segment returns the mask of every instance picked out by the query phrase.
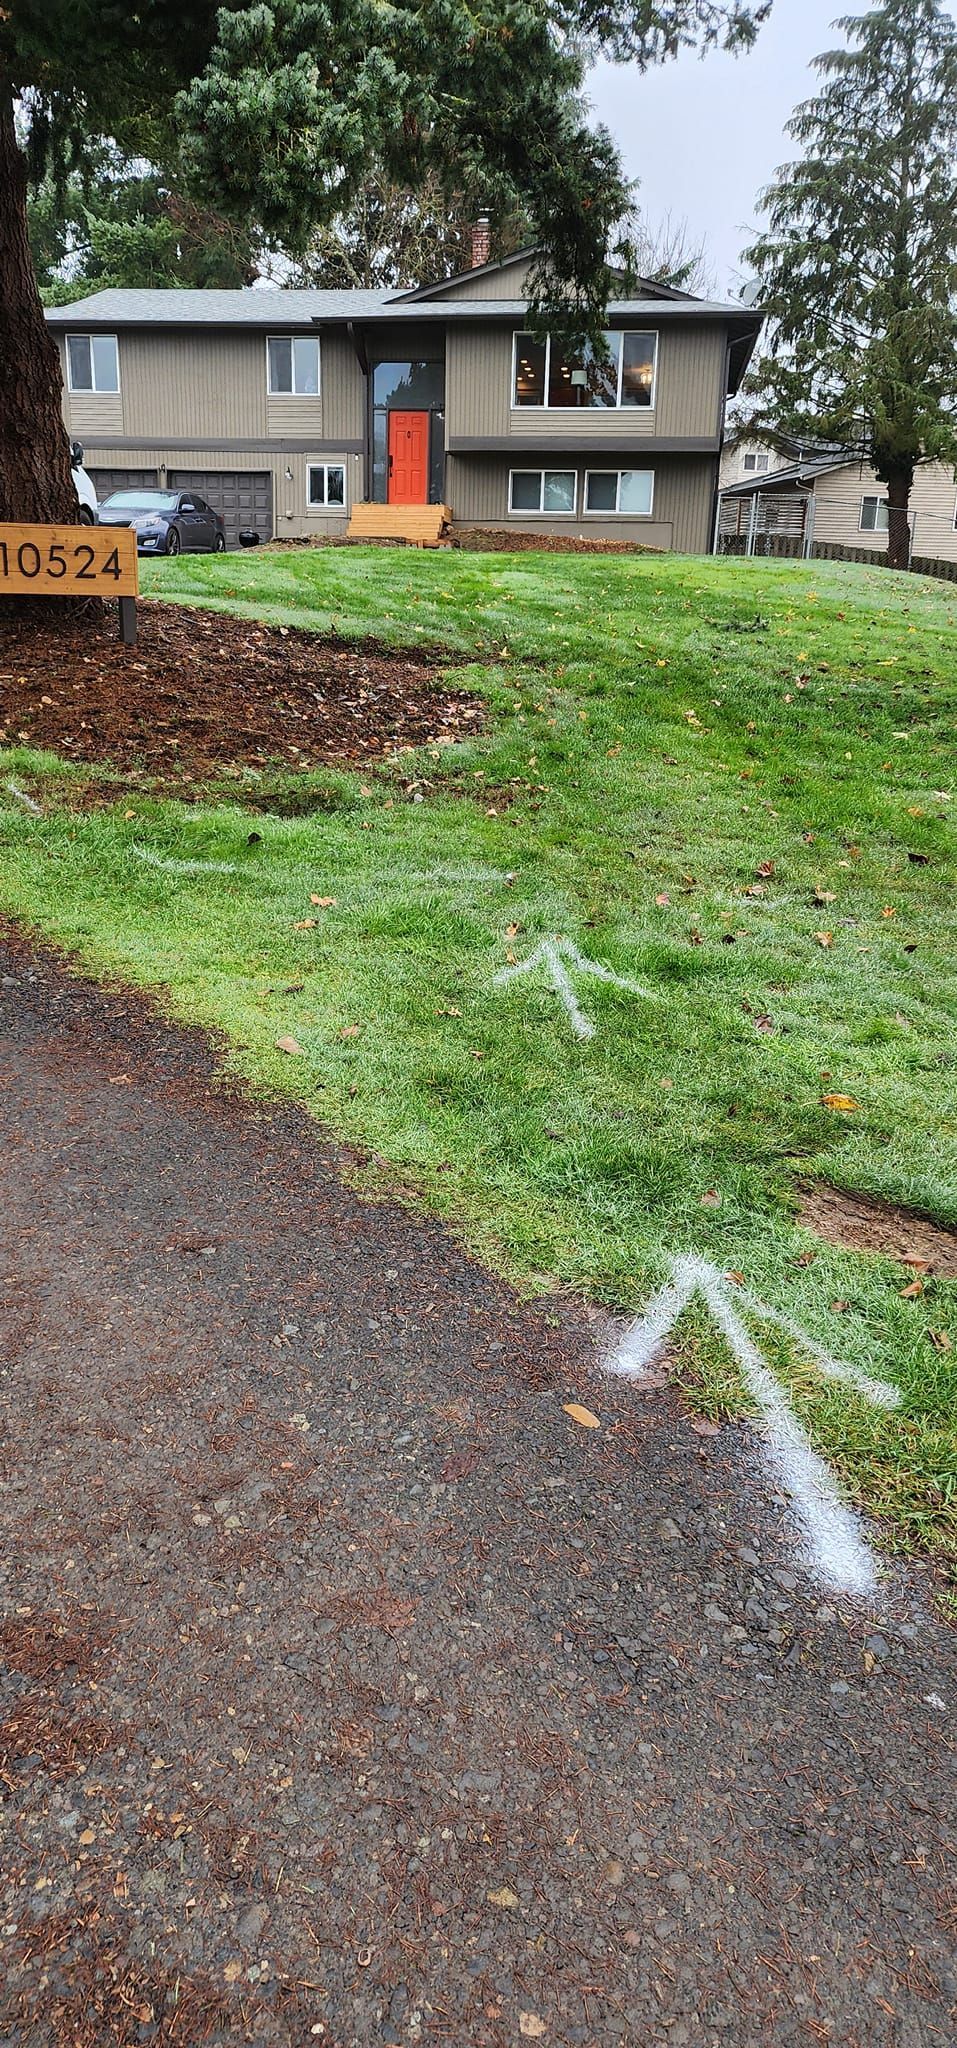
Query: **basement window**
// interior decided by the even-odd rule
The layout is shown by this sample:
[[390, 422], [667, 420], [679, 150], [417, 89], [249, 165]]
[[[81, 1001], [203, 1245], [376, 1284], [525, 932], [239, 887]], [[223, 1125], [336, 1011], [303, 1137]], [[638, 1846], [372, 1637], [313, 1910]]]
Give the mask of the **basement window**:
[[72, 393], [118, 393], [119, 388], [117, 336], [108, 334], [69, 334], [67, 338], [68, 387]]
[[627, 470], [623, 471], [586, 471], [584, 512], [591, 515], [619, 515], [648, 517], [652, 514], [654, 491], [654, 470]]
[[516, 513], [554, 514], [564, 516], [574, 516], [576, 508], [577, 486], [576, 471], [512, 470], [509, 479], [509, 512]]
[[309, 509], [342, 509], [345, 505], [345, 466], [341, 463], [309, 463], [307, 467], [307, 505]]

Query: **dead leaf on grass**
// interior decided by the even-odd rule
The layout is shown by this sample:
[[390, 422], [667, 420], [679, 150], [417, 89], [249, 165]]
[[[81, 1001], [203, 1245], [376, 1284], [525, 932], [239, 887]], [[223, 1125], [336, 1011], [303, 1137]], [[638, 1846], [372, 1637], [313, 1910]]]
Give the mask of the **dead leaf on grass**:
[[830, 949], [833, 945], [833, 933], [829, 931], [820, 931], [813, 934], [817, 944], [824, 949]]
[[337, 899], [332, 896], [323, 896], [312, 893], [310, 895], [310, 902], [315, 906], [324, 908], [333, 907], [337, 904]]
[[856, 1099], [848, 1095], [840, 1093], [829, 1093], [821, 1097], [822, 1106], [834, 1112], [849, 1113], [857, 1111], [860, 1107]]
[[946, 1330], [928, 1332], [929, 1339], [935, 1350], [943, 1354], [950, 1353], [953, 1349], [953, 1341]]
[[293, 929], [300, 930], [308, 930], [316, 928], [318, 920], [310, 917], [295, 921]]
[[900, 1297], [906, 1299], [914, 1299], [924, 1294], [924, 1282], [920, 1279], [914, 1279], [910, 1284], [899, 1290]]
[[276, 1048], [290, 1055], [303, 1055], [304, 1050], [298, 1041], [290, 1034], [281, 1034], [275, 1041]]

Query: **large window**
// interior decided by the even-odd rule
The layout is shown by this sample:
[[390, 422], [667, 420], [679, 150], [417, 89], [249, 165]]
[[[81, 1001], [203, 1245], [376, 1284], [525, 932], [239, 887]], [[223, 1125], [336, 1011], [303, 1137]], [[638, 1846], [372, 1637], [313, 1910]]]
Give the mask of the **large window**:
[[267, 388], [270, 395], [318, 396], [319, 392], [319, 340], [317, 335], [298, 336], [270, 336], [267, 341]]
[[68, 386], [71, 392], [84, 393], [115, 393], [119, 392], [118, 346], [116, 336], [107, 334], [69, 334], [67, 339]]
[[341, 463], [309, 463], [307, 467], [307, 506], [311, 509], [342, 509], [345, 505], [345, 466]]
[[888, 532], [888, 518], [887, 501], [876, 496], [865, 496], [862, 501], [859, 530], [871, 532]]
[[584, 512], [593, 515], [623, 515], [649, 517], [652, 513], [654, 492], [654, 472], [650, 470], [626, 470], [622, 471], [587, 471], [585, 478]]
[[534, 470], [510, 471], [509, 508], [511, 512], [541, 513], [573, 516], [576, 509], [577, 487], [577, 475], [574, 471]]
[[512, 403], [515, 408], [542, 407], [553, 410], [599, 408], [650, 408], [654, 403], [658, 335], [652, 332], [606, 332], [604, 352], [587, 349], [583, 355], [568, 351], [557, 335], [538, 339], [526, 330], [514, 335]]

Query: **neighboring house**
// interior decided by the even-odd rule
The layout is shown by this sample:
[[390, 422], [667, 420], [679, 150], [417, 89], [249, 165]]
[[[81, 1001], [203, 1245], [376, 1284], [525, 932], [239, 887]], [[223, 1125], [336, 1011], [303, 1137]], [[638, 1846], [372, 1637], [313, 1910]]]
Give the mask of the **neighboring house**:
[[784, 435], [776, 435], [770, 440], [757, 440], [749, 436], [746, 424], [729, 420], [720, 466], [720, 489], [725, 490], [740, 482], [750, 482], [781, 470], [786, 466], [815, 458], [819, 454], [838, 454], [843, 452], [832, 445], [822, 444], [813, 447]]
[[456, 527], [514, 525], [531, 531], [636, 540], [652, 548], [705, 552], [710, 548], [726, 400], [738, 388], [759, 334], [760, 316], [738, 305], [707, 302], [653, 283], [608, 309], [609, 363], [567, 357], [557, 336], [541, 342], [527, 328], [527, 284], [534, 251], [416, 291], [108, 290], [46, 313], [63, 355], [65, 415], [70, 433], [82, 442], [99, 492], [140, 482], [194, 488], [222, 513], [232, 542], [242, 526], [295, 538], [344, 533], [351, 508], [364, 501], [449, 505]]
[[[796, 552], [831, 549], [885, 555], [887, 550], [887, 488], [860, 459], [829, 455], [785, 466], [760, 476], [751, 476], [724, 488], [719, 515], [719, 547], [729, 552], [743, 552], [751, 535], [758, 552]], [[952, 466], [928, 461], [917, 468], [910, 500], [911, 555], [921, 560], [957, 563], [957, 483]]]

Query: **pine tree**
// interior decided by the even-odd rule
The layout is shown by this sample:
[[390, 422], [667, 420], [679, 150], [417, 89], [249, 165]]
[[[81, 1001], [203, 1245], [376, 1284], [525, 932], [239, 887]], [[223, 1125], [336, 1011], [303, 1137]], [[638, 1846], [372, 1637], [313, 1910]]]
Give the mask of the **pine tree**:
[[[83, 163], [92, 139], [110, 132], [128, 154], [156, 160], [155, 131], [174, 124], [184, 139], [195, 193], [219, 211], [259, 221], [269, 237], [303, 249], [316, 225], [340, 213], [363, 178], [375, 173], [416, 190], [428, 176], [486, 193], [490, 212], [526, 206], [543, 253], [537, 286], [540, 305], [561, 308], [566, 329], [600, 333], [609, 283], [607, 255], [629, 194], [608, 133], [590, 128], [581, 94], [587, 61], [600, 53], [648, 64], [690, 42], [738, 47], [752, 38], [769, 0], [572, 0], [327, 0], [139, 0], [134, 11], [121, 0], [18, 0], [0, 10], [0, 355], [5, 379], [0, 421], [0, 518], [68, 519], [75, 506], [60, 400], [59, 362], [43, 316], [30, 256], [26, 216], [27, 167], [35, 179], [47, 165], [58, 180]], [[26, 149], [17, 134], [15, 105], [27, 125]]]
[[761, 283], [761, 301], [773, 323], [770, 347], [752, 381], [761, 423], [806, 442], [834, 441], [861, 454], [888, 488], [888, 561], [905, 568], [909, 558], [908, 512], [915, 467], [924, 458], [957, 463], [957, 27], [939, 0], [887, 0], [866, 14], [837, 22], [849, 45], [817, 58], [820, 93], [796, 110], [788, 131], [805, 153], [780, 171], [761, 201], [769, 227], [746, 255]]

